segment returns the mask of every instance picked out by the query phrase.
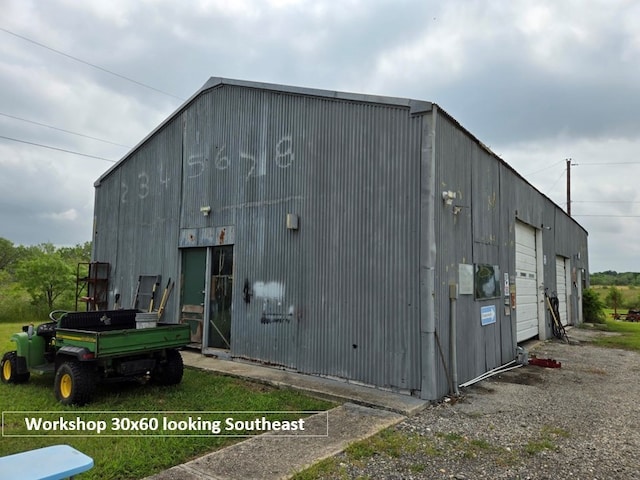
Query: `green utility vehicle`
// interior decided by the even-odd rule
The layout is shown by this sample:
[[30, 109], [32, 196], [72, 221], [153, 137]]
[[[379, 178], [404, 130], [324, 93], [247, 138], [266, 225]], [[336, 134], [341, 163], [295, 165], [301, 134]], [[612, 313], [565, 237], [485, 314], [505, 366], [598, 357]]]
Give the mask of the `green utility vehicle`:
[[[0, 364], [0, 377], [3, 383], [23, 383], [28, 381], [31, 374], [55, 374], [54, 386], [56, 398], [64, 405], [82, 405], [89, 402], [96, 384], [102, 382], [120, 381], [129, 379], [150, 380], [163, 385], [180, 384], [183, 374], [183, 362], [179, 349], [190, 342], [190, 328], [188, 324], [157, 324], [153, 322], [138, 320], [143, 315], [140, 311], [132, 309], [82, 312], [53, 311], [49, 316], [52, 321], [39, 325], [36, 329], [31, 325], [23, 327], [23, 332], [13, 334], [11, 340], [16, 343], [17, 350], [5, 353]], [[150, 329], [138, 327], [153, 325]]]

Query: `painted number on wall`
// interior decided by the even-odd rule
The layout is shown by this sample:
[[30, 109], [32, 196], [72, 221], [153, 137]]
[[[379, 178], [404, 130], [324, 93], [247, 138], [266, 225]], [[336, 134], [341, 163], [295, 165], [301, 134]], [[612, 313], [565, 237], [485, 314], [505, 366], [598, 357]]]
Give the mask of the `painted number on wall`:
[[287, 168], [294, 162], [293, 144], [292, 140], [291, 135], [286, 135], [280, 139], [276, 145], [276, 153], [275, 162], [278, 167], [283, 168]]
[[[262, 151], [257, 155], [247, 151], [240, 151], [237, 160], [237, 164], [246, 171], [246, 179], [267, 175], [267, 164], [269, 160], [267, 152]], [[120, 201], [123, 204], [127, 203], [132, 194], [141, 199], [147, 198], [151, 192], [152, 186], [152, 178], [146, 171], [142, 171], [137, 174], [135, 182], [128, 183], [124, 181], [121, 182]], [[292, 136], [288, 134], [278, 138], [271, 159], [279, 169], [285, 169], [291, 166], [295, 160]], [[192, 154], [187, 157], [185, 164], [185, 177], [191, 179], [197, 178], [206, 173], [210, 158], [203, 154]], [[224, 171], [230, 168], [233, 162], [226, 150], [226, 145], [218, 146], [212, 163], [217, 171]], [[159, 169], [159, 184], [167, 189], [171, 180], [164, 164], [160, 162]]]
[[[237, 163], [246, 169], [246, 177], [259, 176], [266, 175], [268, 158], [266, 152], [261, 152], [257, 155], [250, 151], [240, 150]], [[286, 168], [292, 165], [295, 159], [292, 136], [289, 134], [280, 138], [276, 144], [275, 151], [273, 155], [273, 162], [280, 168]], [[227, 155], [226, 150], [226, 145], [219, 147], [213, 163], [215, 168], [220, 171], [226, 170], [232, 166], [232, 158]], [[198, 166], [197, 172], [193, 172], [188, 178], [195, 178], [200, 176], [206, 169], [207, 159], [201, 155], [196, 155], [197, 159], [194, 158], [191, 163]]]
[[[149, 195], [150, 191], [150, 177], [146, 172], [142, 171], [137, 176], [137, 180], [133, 194], [138, 196], [140, 199], [144, 199]], [[128, 183], [123, 181], [121, 184], [120, 199], [121, 203], [126, 204], [129, 198], [129, 187]], [[161, 184], [163, 183], [162, 168], [160, 171], [160, 180]], [[168, 178], [163, 181], [168, 182]]]

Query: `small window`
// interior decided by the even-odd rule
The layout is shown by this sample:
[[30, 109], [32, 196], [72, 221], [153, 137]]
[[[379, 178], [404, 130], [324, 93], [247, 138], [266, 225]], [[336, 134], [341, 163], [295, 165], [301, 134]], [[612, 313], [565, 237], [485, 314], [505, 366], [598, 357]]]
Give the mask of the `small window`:
[[500, 297], [500, 273], [499, 266], [486, 264], [475, 264], [475, 299], [479, 300], [496, 298]]

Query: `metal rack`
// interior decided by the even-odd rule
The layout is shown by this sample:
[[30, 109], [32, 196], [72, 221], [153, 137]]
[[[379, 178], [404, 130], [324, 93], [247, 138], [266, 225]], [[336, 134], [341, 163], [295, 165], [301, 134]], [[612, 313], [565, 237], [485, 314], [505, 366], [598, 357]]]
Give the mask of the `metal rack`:
[[82, 302], [86, 303], [86, 310], [108, 310], [108, 288], [110, 264], [106, 262], [82, 262], [78, 264], [76, 276], [76, 311], [79, 311], [78, 304]]

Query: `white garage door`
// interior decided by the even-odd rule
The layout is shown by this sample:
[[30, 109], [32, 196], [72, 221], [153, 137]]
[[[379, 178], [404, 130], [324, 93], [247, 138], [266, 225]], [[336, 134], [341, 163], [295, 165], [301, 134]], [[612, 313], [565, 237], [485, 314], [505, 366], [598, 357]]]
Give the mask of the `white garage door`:
[[538, 304], [536, 242], [536, 234], [535, 229], [526, 225], [516, 222], [515, 237], [516, 241], [516, 336], [518, 343], [538, 335]]
[[567, 293], [567, 277], [566, 258], [558, 256], [556, 259], [556, 292], [559, 302], [560, 321], [564, 325], [568, 325]]

